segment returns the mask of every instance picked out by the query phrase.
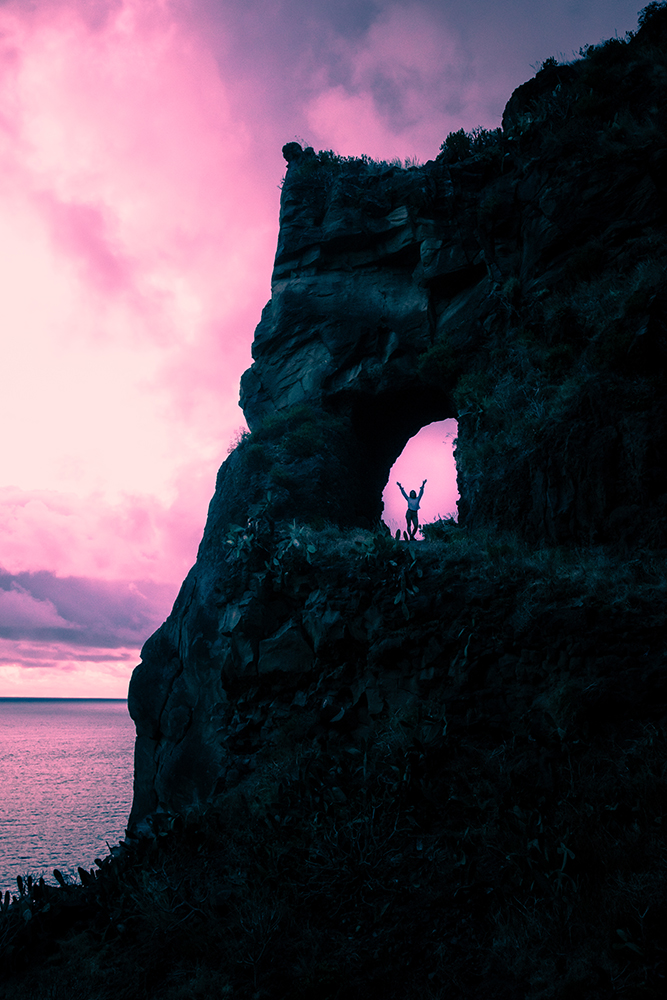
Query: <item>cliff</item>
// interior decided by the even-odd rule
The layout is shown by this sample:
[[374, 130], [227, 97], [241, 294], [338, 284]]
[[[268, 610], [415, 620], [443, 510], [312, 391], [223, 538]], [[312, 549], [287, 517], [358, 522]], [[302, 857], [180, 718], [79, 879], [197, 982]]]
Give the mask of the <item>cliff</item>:
[[[146, 644], [130, 685], [129, 707], [137, 728], [134, 800], [126, 844], [81, 880], [105, 960], [114, 963], [115, 996], [312, 998], [492, 1000], [662, 997], [666, 972], [667, 870], [664, 861], [667, 670], [664, 630], [667, 464], [665, 460], [667, 331], [667, 7], [653, 3], [641, 13], [638, 33], [588, 48], [570, 65], [551, 60], [511, 96], [499, 130], [450, 133], [434, 161], [406, 168], [289, 145], [271, 297], [255, 333], [252, 366], [242, 379], [241, 401], [250, 431], [221, 467], [198, 557], [166, 622]], [[383, 530], [381, 496], [392, 462], [424, 423], [456, 417], [459, 520], [433, 524], [419, 544], [405, 544]], [[68, 901], [20, 884], [13, 941], [38, 932]], [[101, 984], [103, 963], [86, 955], [91, 981]], [[25, 996], [40, 996], [28, 976]]]
[[[450, 590], [442, 555], [425, 545], [417, 554], [386, 545], [377, 535], [348, 534], [353, 527], [375, 529], [382, 514], [381, 494], [391, 466], [410, 436], [433, 419], [458, 418], [459, 528], [510, 533], [516, 544], [574, 547], [604, 545], [623, 551], [665, 544], [667, 296], [665, 291], [666, 85], [656, 54], [662, 37], [656, 21], [625, 43], [612, 39], [569, 66], [547, 63], [506, 105], [502, 131], [450, 134], [437, 160], [406, 169], [289, 146], [270, 302], [254, 335], [254, 364], [242, 379], [241, 400], [251, 433], [222, 466], [196, 565], [187, 578], [169, 620], [146, 645], [130, 688], [130, 709], [138, 727], [134, 824], [161, 810], [180, 812], [209, 801], [238, 779], [245, 761], [290, 712], [296, 691], [313, 726], [323, 697], [359, 706], [364, 690], [379, 714], [387, 710], [387, 670], [403, 663], [403, 686], [414, 684], [414, 672], [435, 670], [445, 686], [455, 650], [443, 622], [455, 620], [462, 602], [471, 618], [471, 599]], [[345, 695], [323, 683], [327, 672], [345, 668]], [[420, 597], [411, 592], [415, 572], [427, 574]], [[333, 542], [324, 525], [349, 530]], [[517, 610], [508, 605], [499, 615], [507, 622]], [[240, 730], [256, 734], [244, 742], [231, 734]], [[515, 656], [527, 643], [513, 637]], [[388, 644], [403, 651], [380, 654]]]

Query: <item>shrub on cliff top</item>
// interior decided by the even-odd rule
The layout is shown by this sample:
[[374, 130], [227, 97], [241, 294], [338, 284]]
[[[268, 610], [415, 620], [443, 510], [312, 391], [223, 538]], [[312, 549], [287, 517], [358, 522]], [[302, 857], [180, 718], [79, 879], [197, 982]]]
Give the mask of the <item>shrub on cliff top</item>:
[[430, 523], [422, 524], [420, 530], [424, 538], [428, 542], [449, 542], [460, 536], [462, 530], [452, 515], [442, 518], [441, 517]]
[[638, 17], [639, 30], [651, 37], [656, 36], [661, 37], [667, 30], [667, 3], [663, 0], [655, 0], [641, 10]]
[[490, 130], [478, 127], [468, 133], [462, 128], [455, 132], [450, 132], [440, 147], [440, 153], [438, 158], [448, 163], [455, 163], [475, 155], [488, 151], [499, 149], [499, 144], [502, 138], [502, 129], [498, 128]]
[[344, 156], [330, 149], [316, 152], [310, 147], [303, 151], [305, 155], [294, 158], [301, 176], [314, 175], [334, 175], [345, 169], [370, 174], [386, 173], [387, 171], [406, 170], [418, 165], [417, 159], [413, 157], [407, 157], [404, 162], [399, 157], [395, 157], [390, 160], [376, 160], [366, 154], [359, 156]]

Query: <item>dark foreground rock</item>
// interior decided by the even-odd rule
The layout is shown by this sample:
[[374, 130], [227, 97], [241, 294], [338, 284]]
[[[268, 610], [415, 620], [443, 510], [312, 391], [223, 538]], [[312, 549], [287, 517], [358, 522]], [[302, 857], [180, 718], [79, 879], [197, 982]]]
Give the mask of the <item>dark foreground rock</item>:
[[[628, 562], [606, 552], [524, 549], [445, 525], [442, 541], [410, 546], [361, 530], [276, 532], [270, 570], [249, 570], [256, 541], [244, 548], [249, 585], [238, 604], [245, 609], [231, 625], [226, 699], [199, 721], [197, 703], [189, 709], [193, 729], [208, 725], [218, 741], [217, 788], [206, 789], [207, 771], [193, 767], [190, 778], [205, 808], [195, 809], [184, 795], [181, 809], [154, 809], [145, 825], [77, 885], [60, 889], [23, 884], [0, 921], [2, 968], [16, 1000], [75, 996], [103, 998], [234, 996], [240, 998], [447, 998], [451, 1000], [661, 997], [666, 975], [667, 876], [663, 826], [667, 812], [667, 669], [664, 638], [665, 567], [662, 553]], [[259, 637], [255, 589], [275, 614], [269, 640]], [[184, 705], [194, 700], [181, 679]], [[171, 730], [188, 725], [175, 713]], [[331, 600], [335, 572], [340, 603]], [[258, 667], [247, 653], [255, 645]]]
[[[517, 549], [494, 537], [472, 537], [448, 525], [449, 540], [410, 546], [362, 530], [277, 533], [271, 571], [251, 571], [243, 612], [229, 627], [233, 649], [225, 679], [227, 698], [201, 719], [192, 705], [190, 726], [215, 732], [220, 756], [208, 772], [192, 767], [190, 778], [205, 808], [195, 809], [184, 795], [180, 809], [154, 809], [142, 828], [75, 888], [22, 890], [1, 921], [3, 968], [14, 998], [135, 997], [342, 998], [482, 1000], [661, 997], [666, 974], [667, 881], [663, 826], [667, 812], [667, 675], [664, 636], [665, 569], [662, 554], [629, 561], [598, 551]], [[271, 638], [261, 639], [252, 582], [261, 578], [264, 607], [273, 607]], [[333, 574], [338, 573], [339, 606], [331, 600]], [[241, 653], [255, 645], [258, 667]], [[194, 700], [181, 679], [184, 705]], [[203, 782], [221, 774], [211, 792]]]

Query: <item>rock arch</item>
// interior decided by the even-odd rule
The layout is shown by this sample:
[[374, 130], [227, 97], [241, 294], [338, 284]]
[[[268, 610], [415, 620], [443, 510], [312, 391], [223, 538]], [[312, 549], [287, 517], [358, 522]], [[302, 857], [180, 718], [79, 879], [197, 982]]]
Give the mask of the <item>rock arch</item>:
[[405, 517], [406, 505], [396, 483], [401, 483], [406, 491], [419, 488], [424, 479], [428, 482], [420, 505], [419, 522], [420, 526], [445, 518], [458, 519], [458, 485], [456, 479], [456, 456], [457, 422], [455, 418], [446, 418], [422, 426], [418, 432], [410, 438], [392, 466], [382, 494], [383, 506], [382, 519], [394, 536], [397, 529], [402, 532], [406, 526]]
[[391, 469], [410, 439], [424, 426], [453, 416], [451, 400], [446, 394], [440, 393], [430, 386], [417, 385], [408, 390], [389, 392], [356, 400], [353, 406], [352, 424], [364, 461], [360, 476], [360, 485], [363, 490], [365, 507], [372, 521], [376, 522], [382, 517], [382, 506], [381, 497]]
[[[348, 168], [361, 193], [358, 206], [349, 206], [349, 190], [338, 183], [339, 166], [332, 172], [308, 151], [300, 152], [291, 144], [285, 151], [289, 166], [281, 203], [281, 229], [272, 282], [272, 296], [254, 336], [252, 367], [242, 376], [241, 404], [254, 437], [261, 444], [270, 422], [306, 406], [323, 421], [336, 421], [337, 432], [325, 431], [328, 447], [321, 456], [284, 456], [274, 448], [267, 463], [269, 481], [281, 459], [292, 469], [293, 488], [277, 492], [276, 514], [283, 517], [325, 514], [333, 521], [371, 526], [382, 517], [381, 495], [392, 465], [412, 436], [430, 422], [457, 416], [451, 392], [452, 379], [435, 379], [422, 360], [432, 351], [438, 336], [437, 298], [424, 275], [421, 248], [424, 224], [418, 221], [423, 175], [389, 169], [377, 176], [367, 169]], [[399, 186], [403, 203], [396, 205], [393, 197], [381, 208], [377, 202], [381, 189]], [[317, 494], [308, 495], [296, 485], [299, 480], [317, 483]], [[455, 262], [464, 288], [470, 277], [468, 267]], [[446, 291], [449, 303], [458, 296], [454, 281]], [[252, 494], [256, 497], [267, 484], [260, 476]], [[326, 465], [336, 470], [328, 477]]]
[[[270, 543], [249, 531], [258, 568], [254, 568], [240, 527], [233, 537], [242, 544], [229, 550], [230, 525], [244, 525], [256, 504], [268, 504], [275, 518], [369, 525], [379, 514], [381, 490], [393, 460], [422, 423], [456, 417], [459, 521], [465, 525], [511, 529], [530, 541], [576, 545], [599, 542], [657, 546], [667, 543], [667, 298], [664, 292], [664, 150], [634, 149], [632, 133], [610, 171], [608, 122], [591, 122], [587, 149], [572, 148], [572, 131], [549, 119], [556, 80], [550, 68], [508, 104], [504, 128], [459, 160], [443, 157], [409, 169], [315, 153], [290, 143], [271, 296], [255, 335], [252, 366], [242, 379], [241, 402], [251, 431], [221, 467], [198, 557], [164, 626], [147, 642], [130, 688], [130, 711], [138, 726], [133, 822], [160, 811], [183, 811], [217, 795], [229, 765], [246, 754], [218, 734], [239, 733], [235, 698], [261, 699], [258, 714], [285, 711], [260, 682], [285, 668], [299, 673], [320, 656], [319, 624], [337, 621], [339, 595], [356, 607], [344, 558], [323, 590], [315, 577], [301, 589], [297, 572], [283, 597], [267, 578]], [[356, 693], [370, 711], [379, 696], [363, 685]], [[636, 104], [637, 120], [662, 103]], [[569, 88], [572, 75], [588, 72], [586, 59], [561, 82]], [[354, 656], [354, 669], [365, 670], [367, 649]], [[290, 525], [283, 523], [281, 545], [290, 552]], [[402, 618], [394, 635], [405, 636]]]
[[[667, 474], [649, 456], [665, 447], [666, 405], [654, 374], [664, 371], [665, 299], [652, 278], [644, 291], [633, 289], [632, 244], [613, 282], [622, 289], [615, 316], [579, 319], [573, 287], [591, 280], [591, 271], [578, 272], [571, 253], [584, 257], [583, 239], [602, 245], [617, 232], [661, 225], [660, 207], [645, 171], [631, 169], [617, 181], [618, 192], [589, 206], [583, 232], [581, 196], [604, 172], [603, 160], [575, 167], [558, 181], [550, 179], [548, 164], [530, 160], [530, 181], [524, 178], [519, 138], [510, 134], [487, 153], [453, 163], [441, 159], [407, 169], [363, 160], [343, 160], [292, 144], [284, 150], [288, 166], [281, 199], [280, 231], [269, 302], [254, 336], [253, 365], [242, 378], [241, 403], [258, 448], [268, 423], [307, 407], [324, 449], [292, 455], [270, 447], [250, 471], [242, 451], [218, 481], [225, 510], [243, 518], [245, 511], [238, 503], [239, 482], [246, 502], [257, 502], [271, 490], [276, 517], [323, 517], [341, 524], [371, 525], [380, 517], [382, 488], [392, 463], [410, 436], [431, 420], [456, 417], [460, 523], [508, 528], [532, 541], [590, 543], [643, 538], [664, 545]], [[642, 294], [648, 307], [635, 315]]]

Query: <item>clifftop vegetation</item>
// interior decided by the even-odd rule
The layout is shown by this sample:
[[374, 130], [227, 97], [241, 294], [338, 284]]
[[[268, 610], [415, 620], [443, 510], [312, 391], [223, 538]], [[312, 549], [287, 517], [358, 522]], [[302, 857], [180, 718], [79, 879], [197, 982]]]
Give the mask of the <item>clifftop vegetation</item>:
[[[463, 533], [451, 526], [449, 539], [412, 548], [371, 532], [291, 527], [266, 550], [266, 539], [230, 538], [229, 559], [252, 569], [257, 550], [275, 595], [285, 601], [309, 592], [315, 620], [323, 623], [320, 670], [309, 679], [265, 676], [258, 700], [256, 680], [238, 678], [233, 688], [237, 722], [227, 730], [237, 749], [237, 785], [202, 814], [156, 816], [153, 836], [130, 842], [81, 875], [81, 884], [54, 889], [21, 878], [14, 903], [6, 901], [2, 924], [4, 973], [10, 973], [12, 997], [134, 1000], [143, 996], [179, 1000], [215, 996], [285, 998], [532, 998], [536, 1000], [659, 997], [667, 970], [662, 928], [667, 917], [667, 869], [664, 852], [667, 693], [661, 637], [666, 578], [661, 556], [620, 562], [603, 551], [517, 549], [514, 539]], [[324, 599], [335, 600], [360, 645], [377, 612], [388, 626], [377, 633], [378, 687], [367, 680], [362, 709], [346, 696], [367, 666], [337, 663], [326, 628], [343, 635]], [[277, 699], [283, 712], [267, 741], [257, 723]]]

